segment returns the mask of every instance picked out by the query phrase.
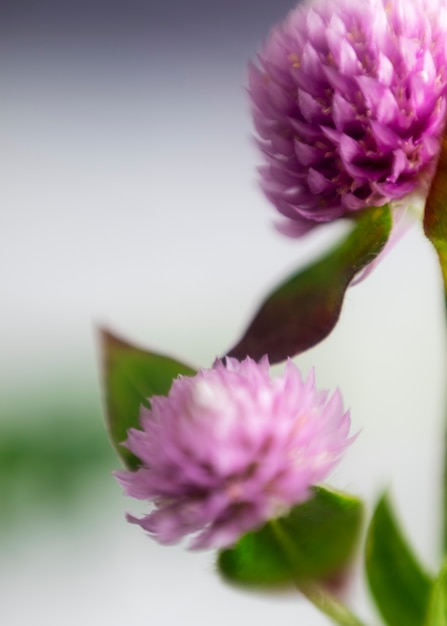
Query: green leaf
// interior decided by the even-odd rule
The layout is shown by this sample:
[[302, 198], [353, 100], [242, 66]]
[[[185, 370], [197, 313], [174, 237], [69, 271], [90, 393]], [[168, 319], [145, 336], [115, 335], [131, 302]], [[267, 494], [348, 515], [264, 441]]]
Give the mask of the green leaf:
[[218, 569], [225, 578], [236, 583], [255, 585], [273, 585], [304, 579], [326, 578], [340, 572], [348, 563], [358, 541], [362, 519], [362, 504], [360, 500], [348, 495], [319, 487], [314, 489], [313, 498], [293, 508], [287, 516], [270, 522], [259, 530], [244, 535], [234, 547], [220, 551], [218, 558]]
[[431, 585], [431, 579], [423, 570], [410, 550], [397, 524], [386, 496], [383, 496], [377, 506], [368, 530], [366, 545], [366, 569], [369, 585], [378, 607], [384, 619], [389, 626], [422, 626], [427, 609]]
[[[424, 217], [424, 230], [427, 237], [433, 245], [438, 255], [444, 284], [444, 297], [446, 318], [447, 320], [447, 131], [442, 138], [441, 151], [437, 167], [429, 192], [426, 203]], [[445, 437], [444, 444], [443, 492], [443, 508], [442, 537], [444, 553], [447, 554], [447, 440]]]
[[445, 562], [437, 578], [433, 584], [432, 590], [430, 598], [428, 611], [424, 626], [447, 626], [447, 562]]
[[295, 274], [282, 284], [265, 300], [239, 343], [229, 351], [227, 355], [242, 359], [249, 356], [257, 361], [265, 354], [269, 354], [270, 363], [277, 363], [304, 351], [322, 341], [333, 329], [339, 318], [345, 293], [350, 283], [357, 273], [374, 261], [383, 249], [389, 237], [392, 220], [388, 205], [378, 208], [370, 208], [359, 214], [353, 231], [336, 247], [320, 260]]
[[141, 405], [150, 406], [149, 398], [155, 395], [167, 395], [174, 379], [179, 375], [195, 376], [196, 371], [188, 366], [164, 355], [145, 351], [118, 338], [107, 331], [103, 330], [100, 337], [103, 355], [103, 372], [106, 408], [106, 419], [111, 440], [118, 453], [128, 468], [135, 469], [139, 466], [139, 460], [120, 444], [127, 439], [127, 429], [139, 427], [139, 413]]

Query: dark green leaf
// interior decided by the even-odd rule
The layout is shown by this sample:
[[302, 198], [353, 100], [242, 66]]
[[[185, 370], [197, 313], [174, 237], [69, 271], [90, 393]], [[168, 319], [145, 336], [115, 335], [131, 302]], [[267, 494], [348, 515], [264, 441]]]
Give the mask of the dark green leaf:
[[340, 572], [347, 564], [352, 555], [358, 539], [362, 520], [362, 503], [354, 497], [327, 489], [315, 488], [313, 498], [300, 505], [295, 506], [287, 516], [268, 523], [258, 531], [248, 533], [232, 548], [221, 551], [218, 557], [218, 568], [225, 578], [236, 583], [259, 585], [273, 585], [304, 579], [326, 578]]
[[361, 213], [353, 230], [339, 245], [320, 260], [295, 274], [275, 290], [264, 302], [239, 343], [229, 351], [228, 355], [241, 359], [248, 356], [258, 360], [267, 353], [271, 363], [278, 363], [315, 345], [324, 339], [332, 330], [336, 324], [340, 314], [345, 293], [355, 275], [376, 259], [388, 240], [391, 226], [391, 216], [388, 206], [372, 208]]
[[423, 626], [447, 626], [447, 562], [446, 562], [440, 572], [438, 577], [435, 581], [433, 585], [429, 603], [428, 614]]
[[431, 579], [422, 569], [405, 541], [393, 515], [388, 499], [385, 495], [378, 503], [368, 531], [366, 546], [366, 569], [369, 585], [378, 607], [386, 622], [390, 626], [422, 626], [427, 609], [431, 585]]
[[118, 338], [107, 331], [101, 331], [101, 341], [103, 356], [104, 384], [108, 427], [111, 440], [121, 458], [130, 469], [134, 469], [139, 466], [139, 461], [125, 448], [120, 444], [127, 439], [127, 432], [129, 428], [139, 428], [139, 411], [141, 405], [150, 406], [148, 399], [154, 395], [167, 395], [174, 379], [179, 375], [193, 375], [197, 372], [186, 365], [166, 356], [145, 351]]

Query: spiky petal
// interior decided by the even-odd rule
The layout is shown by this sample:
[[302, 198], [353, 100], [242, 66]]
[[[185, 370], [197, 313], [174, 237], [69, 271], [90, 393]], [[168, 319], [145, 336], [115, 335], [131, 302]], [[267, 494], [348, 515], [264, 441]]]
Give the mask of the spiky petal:
[[447, 81], [447, 12], [445, 0], [305, 0], [292, 11], [284, 23], [273, 29], [259, 56], [259, 64], [249, 67], [249, 84], [254, 120], [265, 162], [261, 170], [262, 186], [267, 196], [281, 213], [295, 222], [288, 229], [301, 235], [319, 222], [330, 221], [369, 206], [378, 206], [404, 197], [429, 179], [440, 148], [440, 137], [445, 124]]
[[151, 397], [152, 410], [142, 408], [140, 419], [142, 430], [130, 429], [126, 446], [143, 462], [136, 472], [115, 472], [127, 495], [154, 503], [153, 511], [139, 520], [129, 515], [128, 520], [138, 524], [161, 543], [174, 543], [190, 533], [196, 535], [190, 547], [197, 548], [229, 546], [247, 531], [257, 528], [270, 519], [284, 514], [294, 505], [308, 498], [311, 487], [325, 478], [349, 443], [350, 417], [343, 409], [341, 396], [337, 390], [329, 399], [328, 393], [315, 391], [313, 373], [305, 381], [292, 361], [288, 361], [283, 377], [270, 379], [267, 357], [258, 363], [248, 358], [241, 362], [228, 358], [225, 365], [219, 360], [211, 370], [202, 370], [194, 377], [180, 377], [174, 381], [168, 397]]

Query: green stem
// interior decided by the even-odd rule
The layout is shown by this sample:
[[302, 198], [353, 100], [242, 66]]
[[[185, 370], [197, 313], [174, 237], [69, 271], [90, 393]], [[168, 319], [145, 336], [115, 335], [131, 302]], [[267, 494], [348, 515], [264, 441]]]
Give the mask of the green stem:
[[[441, 536], [442, 546], [441, 546], [443, 558], [447, 555], [447, 399], [447, 387], [444, 392], [446, 396], [444, 400], [444, 420], [443, 443], [442, 492], [442, 523]], [[427, 224], [427, 217], [426, 215], [425, 231], [434, 246], [439, 258], [444, 288], [444, 305], [446, 324], [447, 328], [447, 232], [444, 239], [439, 239], [435, 237], [428, 231]], [[444, 338], [444, 345], [447, 339]]]
[[[444, 421], [443, 446], [443, 457], [442, 482], [443, 480], [442, 489], [442, 523], [443, 521], [442, 530], [442, 546], [444, 558], [447, 554], [447, 396], [444, 401], [444, 412], [445, 410]], [[443, 271], [445, 294], [445, 308], [446, 324], [447, 322], [447, 277]], [[445, 337], [444, 342], [445, 344]]]
[[[444, 392], [445, 396], [444, 403], [444, 420], [443, 443], [442, 492], [442, 553], [444, 557], [447, 556], [447, 387]], [[447, 329], [447, 233], [444, 231], [444, 238], [440, 239], [434, 236], [427, 225], [430, 215], [430, 211], [426, 209], [426, 215], [424, 223], [425, 233], [433, 245], [438, 255], [443, 282], [444, 292], [444, 311]], [[445, 345], [446, 341], [444, 336], [443, 340]], [[428, 209], [432, 208], [429, 205]]]
[[[350, 611], [340, 600], [313, 581], [305, 580], [296, 580], [295, 584], [298, 590], [323, 613], [339, 626], [365, 626], [365, 624]], [[270, 525], [280, 545], [287, 560], [293, 562], [300, 557], [296, 553], [296, 546], [290, 542], [288, 536], [283, 530], [281, 526], [276, 520], [271, 520]], [[288, 556], [293, 554], [292, 559]]]
[[[436, 171], [432, 181], [426, 201], [423, 224], [425, 234], [434, 246], [439, 259], [444, 288], [445, 310], [447, 315], [447, 200], [447, 131], [445, 131], [441, 143], [441, 151]], [[447, 415], [444, 436], [444, 458], [442, 495], [443, 499], [442, 505], [443, 523], [442, 529], [443, 555], [447, 554]]]
[[[442, 553], [445, 557], [447, 554], [447, 398], [447, 387], [444, 392], [446, 396], [444, 400], [444, 421], [443, 444], [442, 492]], [[444, 290], [444, 307], [446, 326], [447, 328], [447, 238], [440, 239], [433, 237], [431, 241], [434, 246], [439, 258]], [[446, 343], [445, 337], [443, 342]]]
[[336, 624], [340, 626], [365, 626], [365, 624], [342, 603], [334, 596], [314, 583], [300, 581], [295, 583], [299, 591], [323, 613], [328, 617]]

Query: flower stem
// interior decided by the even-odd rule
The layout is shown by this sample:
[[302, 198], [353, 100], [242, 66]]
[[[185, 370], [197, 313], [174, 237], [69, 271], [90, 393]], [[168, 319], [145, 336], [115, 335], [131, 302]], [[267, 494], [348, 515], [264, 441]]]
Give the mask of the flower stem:
[[[444, 289], [445, 311], [447, 316], [447, 201], [447, 131], [445, 131], [441, 143], [441, 151], [436, 172], [433, 178], [426, 202], [423, 224], [425, 234], [433, 245], [438, 256], [442, 275]], [[444, 436], [443, 485], [442, 489], [443, 497], [442, 508], [443, 520], [442, 531], [443, 553], [447, 555], [447, 414], [445, 418]]]
[[[442, 517], [442, 534], [441, 538], [442, 544], [441, 548], [443, 556], [447, 556], [447, 388], [444, 389], [444, 412], [443, 441], [442, 478], [442, 501], [441, 505]], [[440, 262], [444, 288], [444, 308], [446, 324], [447, 329], [447, 251], [445, 246], [440, 246], [438, 241], [438, 245], [437, 250]], [[443, 337], [444, 344], [446, 344], [446, 338]]]
[[[315, 581], [300, 579], [294, 581], [298, 590], [323, 613], [339, 626], [365, 626], [365, 624], [361, 621], [337, 598], [315, 582]], [[296, 546], [290, 542], [289, 538], [277, 520], [271, 520], [270, 525], [283, 551], [284, 555], [289, 562], [300, 559], [296, 552]], [[289, 556], [294, 555], [292, 559]]]
[[365, 626], [365, 624], [361, 621], [342, 603], [334, 596], [314, 583], [300, 581], [295, 583], [299, 591], [322, 612], [332, 620], [336, 624], [340, 626]]
[[[442, 482], [442, 545], [443, 555], [447, 556], [447, 394], [445, 393], [446, 396], [444, 400], [444, 421], [443, 444], [443, 455]], [[446, 324], [447, 322], [447, 278], [443, 271], [444, 285], [446, 290], [445, 299], [445, 310]], [[444, 342], [445, 344], [445, 337]]]

